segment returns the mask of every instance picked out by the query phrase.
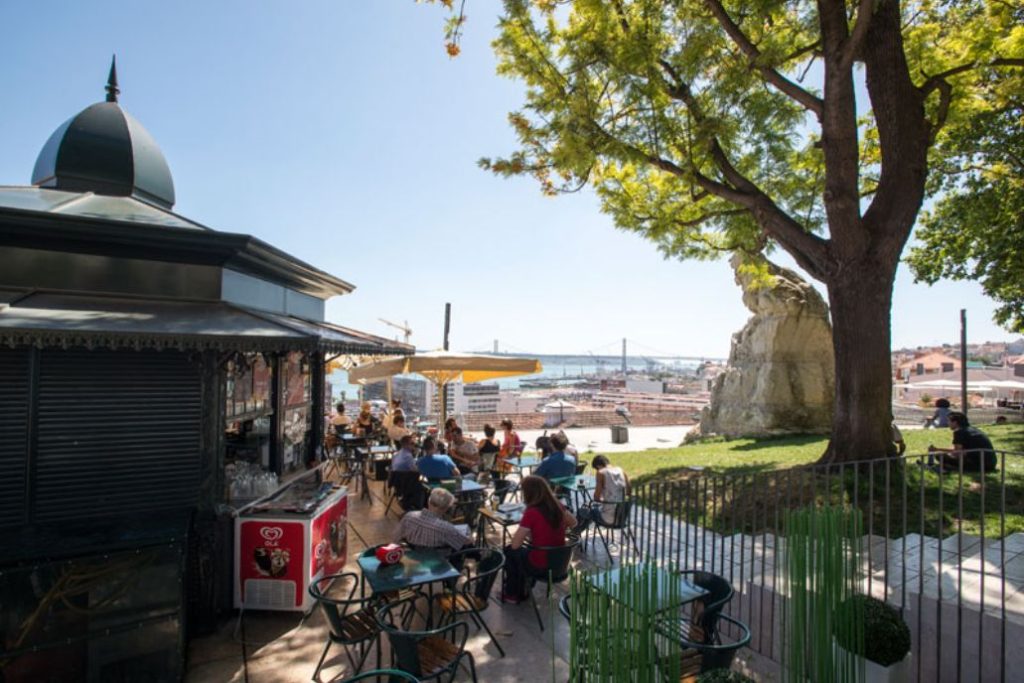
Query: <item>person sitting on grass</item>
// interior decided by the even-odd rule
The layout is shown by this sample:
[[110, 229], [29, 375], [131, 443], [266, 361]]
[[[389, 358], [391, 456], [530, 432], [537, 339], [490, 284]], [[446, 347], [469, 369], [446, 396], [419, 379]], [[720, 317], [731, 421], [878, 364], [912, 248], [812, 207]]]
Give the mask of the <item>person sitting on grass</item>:
[[604, 455], [596, 455], [593, 459], [591, 465], [595, 472], [596, 485], [594, 492], [594, 502], [577, 510], [578, 525], [575, 530], [578, 534], [582, 534], [591, 522], [601, 521], [606, 524], [614, 524], [617, 506], [611, 503], [620, 503], [626, 500], [630, 492], [630, 483], [628, 477], [621, 468], [610, 465], [609, 459]]
[[559, 503], [547, 481], [540, 477], [533, 475], [524, 478], [520, 486], [526, 508], [518, 529], [505, 549], [506, 561], [502, 601], [517, 604], [528, 597], [528, 573], [546, 569], [547, 555], [541, 551], [530, 551], [524, 545], [527, 541], [534, 546], [563, 546], [566, 542], [566, 531], [576, 526], [576, 519]]
[[430, 494], [425, 510], [409, 512], [402, 517], [396, 535], [396, 540], [405, 542], [417, 547], [434, 548], [442, 549], [445, 555], [471, 545], [473, 540], [459, 528], [447, 520], [446, 516], [456, 501], [453, 494], [442, 488], [436, 488]]
[[449, 478], [458, 478], [460, 474], [458, 468], [449, 456], [437, 453], [437, 443], [435, 437], [426, 437], [422, 443], [423, 454], [415, 465], [421, 474], [429, 479], [439, 480]]
[[568, 445], [568, 439], [564, 433], [560, 432], [550, 436], [551, 445], [553, 452], [541, 462], [534, 472], [535, 475], [549, 480], [563, 477], [574, 476], [576, 472], [577, 462], [575, 458], [565, 452]]
[[[997, 458], [991, 441], [982, 431], [970, 425], [967, 417], [963, 412], [953, 411], [948, 414], [949, 426], [953, 431], [953, 448], [940, 448], [929, 445], [929, 454], [937, 454], [939, 464], [945, 472], [956, 472], [960, 470], [962, 460], [963, 472], [991, 472], [997, 468]], [[930, 455], [929, 464], [933, 463]]]

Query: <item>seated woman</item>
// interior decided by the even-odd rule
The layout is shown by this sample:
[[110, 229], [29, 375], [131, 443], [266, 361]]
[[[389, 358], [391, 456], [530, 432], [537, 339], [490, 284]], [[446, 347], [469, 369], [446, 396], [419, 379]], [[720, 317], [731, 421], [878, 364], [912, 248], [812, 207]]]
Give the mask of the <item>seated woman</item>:
[[507, 459], [519, 457], [523, 451], [524, 445], [517, 433], [514, 430], [512, 421], [507, 418], [502, 420], [500, 424], [504, 431], [504, 433], [496, 464], [496, 468], [499, 472], [504, 473], [510, 471], [511, 467], [504, 462]]
[[334, 428], [335, 432], [339, 435], [345, 432], [350, 428], [352, 421], [350, 417], [345, 414], [345, 406], [344, 402], [338, 402], [336, 406], [336, 413], [330, 420], [331, 424]]
[[566, 531], [576, 526], [576, 519], [556, 499], [547, 481], [540, 477], [531, 475], [524, 478], [521, 484], [523, 498], [526, 508], [519, 527], [505, 551], [506, 559], [506, 571], [502, 597], [503, 602], [518, 603], [528, 597], [528, 570], [546, 570], [547, 555], [541, 551], [530, 551], [523, 545], [528, 541], [535, 546], [563, 546], [566, 541]]
[[376, 427], [376, 418], [372, 415], [370, 402], [364, 402], [361, 406], [361, 410], [355, 421], [353, 431], [358, 436], [368, 437], [372, 434]]
[[609, 504], [624, 502], [630, 493], [630, 485], [628, 477], [621, 468], [612, 466], [606, 456], [598, 455], [593, 458], [591, 465], [595, 471], [596, 484], [594, 494], [594, 502], [587, 506], [581, 507], [577, 512], [579, 522], [575, 529], [576, 533], [582, 533], [592, 521], [600, 520], [606, 524], [614, 524], [614, 517], [617, 506]]
[[405, 427], [405, 419], [403, 415], [399, 414], [393, 417], [393, 421], [391, 425], [387, 430], [388, 438], [397, 445], [404, 436], [412, 434], [412, 432]]
[[496, 430], [491, 424], [485, 424], [483, 428], [484, 436], [478, 443], [478, 452], [480, 456], [482, 469], [489, 471], [495, 469], [495, 460], [500, 450], [500, 443], [496, 437]]

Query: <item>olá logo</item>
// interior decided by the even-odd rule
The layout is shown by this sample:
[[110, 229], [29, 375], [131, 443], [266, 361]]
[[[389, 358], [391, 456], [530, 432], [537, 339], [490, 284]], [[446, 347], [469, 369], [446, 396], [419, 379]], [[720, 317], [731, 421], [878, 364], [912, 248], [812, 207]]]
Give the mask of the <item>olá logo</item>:
[[261, 527], [259, 532], [261, 537], [266, 541], [266, 545], [271, 546], [276, 546], [283, 535], [283, 529], [280, 527]]

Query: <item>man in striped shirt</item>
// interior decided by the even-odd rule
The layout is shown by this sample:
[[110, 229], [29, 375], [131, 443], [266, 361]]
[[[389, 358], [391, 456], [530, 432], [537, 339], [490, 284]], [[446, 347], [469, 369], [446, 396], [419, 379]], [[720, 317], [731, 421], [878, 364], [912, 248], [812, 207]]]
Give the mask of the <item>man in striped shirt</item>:
[[442, 488], [436, 488], [431, 492], [426, 510], [409, 512], [402, 517], [398, 530], [397, 539], [415, 546], [443, 549], [447, 553], [471, 545], [472, 541], [470, 537], [457, 527], [444, 518], [456, 500], [453, 494]]

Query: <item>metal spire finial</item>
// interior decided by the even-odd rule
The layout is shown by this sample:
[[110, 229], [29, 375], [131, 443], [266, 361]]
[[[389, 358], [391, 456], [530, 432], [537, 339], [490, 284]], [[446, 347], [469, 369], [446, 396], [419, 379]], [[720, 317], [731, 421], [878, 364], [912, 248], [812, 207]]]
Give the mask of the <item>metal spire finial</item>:
[[106, 102], [118, 102], [118, 95], [120, 91], [118, 87], [116, 68], [116, 55], [113, 55], [106, 88], [105, 87], [107, 93], [106, 98]]

